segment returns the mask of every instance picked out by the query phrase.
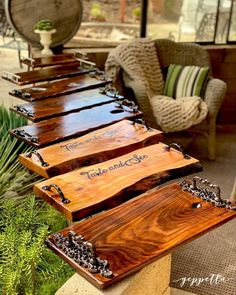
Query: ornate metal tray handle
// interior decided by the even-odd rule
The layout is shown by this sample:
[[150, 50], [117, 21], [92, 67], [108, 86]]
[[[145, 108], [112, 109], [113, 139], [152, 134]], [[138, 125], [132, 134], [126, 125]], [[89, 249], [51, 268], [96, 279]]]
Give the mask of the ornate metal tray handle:
[[171, 147], [172, 148], [176, 149], [182, 153], [185, 159], [191, 159], [191, 157], [187, 154], [185, 153], [183, 149], [179, 144], [175, 143], [170, 143], [172, 144], [167, 145], [165, 148], [166, 151], [170, 151]]
[[107, 95], [109, 97], [113, 98], [117, 100], [121, 100], [125, 98], [121, 95], [120, 96], [116, 88], [111, 86], [109, 83], [108, 85], [107, 85], [104, 87], [100, 88], [100, 93], [103, 94]]
[[134, 103], [136, 102], [126, 99], [122, 100], [118, 100], [116, 101], [118, 105], [117, 107], [127, 111], [130, 112], [130, 111], [134, 113], [137, 113], [138, 111], [138, 106]]
[[40, 155], [38, 151], [32, 151], [26, 154], [26, 156], [30, 158], [31, 158], [33, 154], [38, 158], [40, 162], [42, 167], [46, 167], [50, 165], [49, 164], [43, 160], [42, 156]]
[[21, 105], [17, 105], [13, 107], [15, 108], [13, 109], [16, 109], [16, 111], [21, 112], [23, 114], [24, 114], [29, 117], [33, 117], [34, 115], [34, 113], [33, 112], [28, 110]]
[[100, 275], [107, 278], [111, 278], [113, 275], [112, 271], [109, 268], [109, 264], [107, 260], [103, 260], [96, 255], [96, 251], [95, 247], [91, 242], [87, 241], [82, 235], [78, 235], [73, 231], [69, 231], [67, 236], [63, 236], [61, 233], [53, 234], [52, 236], [55, 242], [56, 246], [68, 256], [81, 266], [85, 268], [92, 273], [100, 273]]
[[180, 183], [180, 187], [181, 185], [183, 191], [187, 191], [191, 193], [195, 196], [199, 197], [203, 200], [211, 203], [218, 207], [222, 207], [233, 210], [236, 210], [236, 205], [232, 202], [229, 200], [225, 200], [221, 198], [221, 191], [219, 186], [211, 183], [208, 179], [203, 179], [197, 176], [193, 178], [193, 183], [191, 183], [185, 180], [181, 182]]
[[7, 71], [3, 71], [2, 77], [8, 80], [18, 83], [21, 77], [20, 76]]
[[54, 188], [58, 194], [64, 204], [67, 204], [71, 202], [71, 201], [64, 196], [64, 194], [60, 188], [60, 187], [55, 184], [51, 184], [49, 185], [43, 186], [42, 189], [47, 191], [51, 191], [52, 188]]
[[17, 136], [22, 137], [29, 141], [34, 143], [38, 143], [39, 141], [38, 137], [37, 136], [33, 136], [25, 131], [24, 129], [20, 130], [18, 129], [16, 129], [12, 132]]
[[138, 119], [134, 119], [132, 123], [133, 125], [138, 124], [142, 125], [143, 126], [149, 131], [153, 131], [153, 129], [146, 124], [148, 123], [144, 122], [146, 121], [140, 118], [136, 118]]
[[79, 58], [76, 58], [76, 60], [80, 62], [80, 67], [83, 69], [95, 69], [96, 64], [87, 60]]
[[89, 76], [98, 80], [102, 81], [106, 81], [107, 79], [105, 75], [104, 71], [99, 70], [97, 69], [96, 71], [92, 72], [89, 73]]
[[25, 99], [30, 98], [31, 98], [31, 94], [27, 92], [25, 92], [19, 89], [15, 89], [9, 92], [9, 93], [14, 96], [21, 98], [27, 98]]

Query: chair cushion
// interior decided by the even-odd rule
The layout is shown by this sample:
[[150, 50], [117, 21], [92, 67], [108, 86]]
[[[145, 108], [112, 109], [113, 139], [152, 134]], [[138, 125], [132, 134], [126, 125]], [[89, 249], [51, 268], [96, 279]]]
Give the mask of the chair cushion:
[[172, 64], [168, 66], [168, 71], [165, 83], [164, 95], [174, 98], [188, 97], [193, 96], [197, 96], [201, 97], [205, 88], [206, 83], [208, 79], [209, 67], [189, 66], [185, 66]]

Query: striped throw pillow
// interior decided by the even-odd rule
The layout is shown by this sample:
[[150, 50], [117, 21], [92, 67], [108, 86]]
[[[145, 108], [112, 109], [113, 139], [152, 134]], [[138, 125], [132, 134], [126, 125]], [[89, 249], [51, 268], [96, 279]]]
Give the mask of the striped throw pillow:
[[165, 88], [164, 92], [165, 95], [173, 98], [177, 98], [193, 96], [197, 96], [201, 97], [203, 93], [208, 77], [209, 67], [188, 66], [176, 65], [172, 64], [168, 67], [168, 71], [165, 84]]

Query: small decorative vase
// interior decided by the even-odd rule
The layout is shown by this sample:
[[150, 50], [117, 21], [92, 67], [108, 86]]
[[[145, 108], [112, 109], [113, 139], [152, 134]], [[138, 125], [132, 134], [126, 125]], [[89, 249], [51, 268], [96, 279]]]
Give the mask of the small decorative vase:
[[52, 49], [51, 51], [50, 46], [52, 42], [52, 34], [56, 33], [56, 29], [53, 29], [49, 31], [43, 30], [36, 30], [33, 32], [40, 34], [40, 42], [43, 47], [42, 52], [41, 50], [42, 55], [48, 55], [46, 56], [53, 55]]

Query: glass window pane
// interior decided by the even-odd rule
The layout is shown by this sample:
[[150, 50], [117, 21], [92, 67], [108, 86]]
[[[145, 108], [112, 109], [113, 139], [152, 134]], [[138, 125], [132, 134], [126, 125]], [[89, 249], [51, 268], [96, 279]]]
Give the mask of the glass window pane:
[[236, 3], [234, 0], [233, 2], [232, 14], [231, 21], [229, 31], [229, 41], [236, 41]]
[[227, 35], [229, 23], [230, 16], [231, 2], [233, 1], [229, 0], [222, 0], [220, 1], [219, 12], [218, 16], [217, 27], [215, 43], [226, 43], [227, 41]]
[[[218, 0], [150, 0], [148, 20], [147, 33], [149, 37], [156, 38], [168, 38], [177, 41], [188, 42], [192, 42], [196, 41], [201, 42], [210, 42], [214, 41], [215, 30]], [[225, 1], [231, 1], [229, 0], [221, 0], [222, 11], [222, 23], [224, 23], [223, 15], [226, 10], [228, 14], [228, 3], [225, 4]], [[222, 33], [219, 28], [219, 34], [222, 39]]]
[[83, 1], [83, 18], [81, 26], [75, 38], [81, 46], [88, 47], [108, 47], [115, 46], [125, 41], [130, 40], [136, 37], [139, 37], [140, 31], [141, 0], [120, 0], [116, 1], [106, 0], [102, 0], [98, 1]]

